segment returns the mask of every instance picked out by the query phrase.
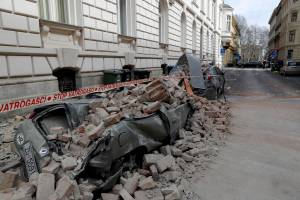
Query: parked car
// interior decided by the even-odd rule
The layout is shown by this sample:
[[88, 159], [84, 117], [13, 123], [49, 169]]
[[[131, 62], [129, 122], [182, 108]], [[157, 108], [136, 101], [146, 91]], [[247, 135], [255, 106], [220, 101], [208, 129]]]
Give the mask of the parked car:
[[250, 61], [252, 62], [248, 62], [243, 65], [244, 68], [263, 68], [264, 66], [261, 62], [257, 61]]
[[288, 75], [300, 75], [300, 62], [296, 62], [288, 61], [286, 65], [281, 68], [280, 69], [280, 74], [285, 76]]
[[[72, 173], [75, 178], [82, 178], [96, 185], [98, 191], [106, 190], [112, 187], [121, 175], [124, 168], [131, 166], [142, 160], [143, 154], [151, 151], [163, 145], [175, 140], [180, 129], [184, 127], [191, 109], [190, 104], [183, 104], [172, 109], [168, 109], [162, 105], [159, 111], [145, 117], [135, 118], [125, 118], [118, 123], [107, 128], [102, 137], [92, 142], [88, 147], [79, 152], [82, 162], [79, 168], [74, 169]], [[42, 106], [34, 110], [30, 118], [21, 123], [17, 129], [14, 141], [18, 152], [23, 162], [23, 175], [28, 178], [33, 174], [39, 172], [52, 154], [54, 152], [60, 156], [67, 155], [72, 151], [66, 148], [65, 143], [56, 139], [49, 139], [52, 134], [50, 130], [53, 127], [62, 127], [71, 133], [75, 129], [84, 121], [89, 112], [89, 105], [91, 101], [95, 101], [95, 99], [81, 99], [79, 100], [73, 100]]]
[[224, 72], [219, 68], [215, 66], [211, 66], [203, 70], [204, 79], [205, 81], [206, 89], [204, 93], [204, 96], [211, 100], [215, 100], [219, 98], [224, 92], [225, 84], [225, 79]]

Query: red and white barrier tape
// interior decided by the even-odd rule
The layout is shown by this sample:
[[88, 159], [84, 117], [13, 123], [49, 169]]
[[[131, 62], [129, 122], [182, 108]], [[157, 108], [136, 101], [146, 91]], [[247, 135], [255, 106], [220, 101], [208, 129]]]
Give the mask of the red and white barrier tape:
[[153, 80], [155, 79], [151, 78], [149, 79], [144, 79], [125, 82], [110, 84], [98, 86], [88, 87], [78, 89], [74, 91], [66, 92], [59, 92], [52, 94], [35, 97], [31, 98], [23, 99], [10, 100], [6, 102], [2, 103], [0, 103], [0, 113], [3, 113], [21, 109], [28, 108], [32, 106], [35, 106], [53, 102], [81, 96], [87, 95], [92, 93], [103, 92], [127, 86], [134, 84], [136, 84], [148, 82]]

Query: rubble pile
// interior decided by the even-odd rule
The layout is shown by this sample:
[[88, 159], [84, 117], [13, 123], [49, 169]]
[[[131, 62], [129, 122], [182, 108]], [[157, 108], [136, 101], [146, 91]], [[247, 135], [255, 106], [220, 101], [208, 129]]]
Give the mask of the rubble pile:
[[[146, 84], [133, 85], [124, 88], [120, 91], [113, 91], [97, 94], [99, 96], [88, 105], [90, 109], [85, 121], [80, 126], [73, 130], [69, 130], [62, 127], [51, 127], [47, 140], [60, 143], [62, 154], [53, 153], [42, 161], [41, 173], [32, 174], [28, 180], [20, 180], [21, 172], [17, 169], [12, 169], [0, 174], [0, 199], [25, 200], [35, 199], [40, 200], [63, 200], [67, 199], [84, 200], [100, 199], [107, 200], [121, 199], [128, 200], [134, 199], [139, 200], [145, 200], [149, 199], [160, 200], [193, 199], [198, 199], [196, 195], [190, 192], [188, 186], [195, 174], [206, 169], [211, 159], [217, 155], [219, 146], [223, 144], [225, 135], [228, 131], [229, 109], [228, 104], [220, 101], [208, 101], [204, 98], [195, 96], [189, 96], [183, 86], [179, 86], [181, 79], [175, 76], [171, 78], [161, 78]], [[98, 196], [94, 194], [95, 185], [86, 180], [76, 177], [77, 172], [81, 170], [90, 151], [97, 142], [109, 134], [108, 128], [126, 118], [138, 118], [148, 116], [160, 110], [162, 105], [169, 109], [174, 108], [187, 102], [193, 107], [193, 112], [189, 118], [185, 128], [180, 130], [177, 139], [169, 144], [161, 147], [153, 152], [148, 153], [143, 156], [142, 165], [122, 173], [120, 180], [111, 190], [106, 191]]]

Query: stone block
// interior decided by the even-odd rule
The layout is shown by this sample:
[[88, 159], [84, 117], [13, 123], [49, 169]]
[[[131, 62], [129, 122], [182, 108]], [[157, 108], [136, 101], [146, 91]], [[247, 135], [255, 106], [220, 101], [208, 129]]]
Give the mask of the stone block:
[[37, 188], [36, 196], [36, 200], [44, 200], [49, 198], [54, 192], [55, 176], [53, 174], [45, 173], [41, 173], [40, 175], [39, 173]]
[[172, 167], [172, 166], [174, 162], [174, 157], [170, 155], [169, 155], [167, 156], [166, 156], [158, 161], [156, 164], [158, 171], [161, 173], [168, 169], [168, 168]]
[[105, 124], [106, 127], [110, 126], [117, 123], [122, 119], [123, 115], [123, 114], [121, 111], [120, 113], [114, 114], [109, 116], [103, 120]]
[[75, 158], [71, 157], [66, 157], [68, 158], [63, 159], [61, 163], [62, 165], [63, 170], [70, 170], [74, 169], [77, 165], [77, 160]]
[[151, 176], [146, 178], [142, 180], [141, 179], [138, 185], [138, 187], [142, 189], [143, 190], [151, 189], [157, 186], [156, 185], [156, 184]]
[[132, 195], [136, 190], [138, 186], [140, 175], [137, 173], [136, 173], [130, 178], [128, 178], [124, 186], [124, 188], [127, 192], [128, 190], [128, 193]]
[[102, 193], [101, 196], [103, 200], [118, 200], [119, 199], [119, 195], [108, 193]]
[[120, 195], [123, 199], [124, 200], [135, 200], [128, 192], [126, 189], [123, 189], [120, 191]]
[[21, 30], [26, 31], [28, 30], [27, 23], [27, 18], [23, 16], [10, 13], [2, 12], [2, 26], [6, 28], [17, 30]]
[[57, 183], [57, 186], [55, 192], [59, 199], [63, 199], [68, 197], [73, 193], [74, 189], [74, 185], [73, 183], [68, 176], [66, 176], [62, 177]]
[[4, 30], [0, 30], [0, 44], [5, 45], [15, 45], [19, 44], [17, 42], [17, 35], [15, 31]]
[[155, 164], [164, 157], [162, 154], [145, 154], [144, 157], [144, 162], [147, 167], [149, 167], [151, 165]]
[[156, 166], [154, 164], [149, 167], [149, 168], [152, 176], [155, 181], [158, 181], [159, 179], [159, 174]]
[[45, 173], [56, 174], [58, 172], [60, 165], [61, 164], [53, 160], [51, 160], [51, 161], [46, 167], [42, 168], [42, 172]]
[[105, 126], [103, 122], [102, 123], [95, 128], [95, 129], [88, 132], [87, 133], [88, 136], [90, 140], [95, 140], [102, 136], [102, 134], [103, 134], [105, 130]]
[[6, 189], [14, 187], [14, 185], [15, 185], [18, 174], [15, 172], [11, 172], [9, 171], [5, 173], [1, 172], [0, 173], [0, 191]]

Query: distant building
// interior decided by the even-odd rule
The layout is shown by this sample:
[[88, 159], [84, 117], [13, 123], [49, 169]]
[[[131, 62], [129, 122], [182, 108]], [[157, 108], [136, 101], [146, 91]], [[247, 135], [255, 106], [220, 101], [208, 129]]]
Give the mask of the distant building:
[[240, 31], [236, 20], [233, 14], [234, 9], [230, 6], [226, 4], [222, 4], [222, 35], [221, 33], [222, 40], [222, 46], [225, 51], [224, 50], [223, 61], [223, 65], [225, 66], [232, 65], [236, 65], [240, 59], [241, 50], [240, 41]]
[[0, 0], [0, 101], [16, 98], [52, 93], [58, 91], [70, 90], [87, 86], [103, 84], [103, 70], [112, 69], [120, 69], [126, 65], [133, 65], [137, 68], [151, 69], [152, 76], [161, 74], [161, 64], [174, 65], [179, 57], [184, 53], [192, 54], [208, 62], [214, 61], [220, 65], [222, 59], [220, 54], [221, 38], [221, 16], [223, 0], [90, 0]]
[[274, 10], [270, 18], [269, 22], [270, 28], [268, 48], [269, 48], [268, 57], [269, 60], [278, 61], [282, 61], [284, 62], [288, 60], [300, 60], [300, 0], [281, 0], [278, 6]]

